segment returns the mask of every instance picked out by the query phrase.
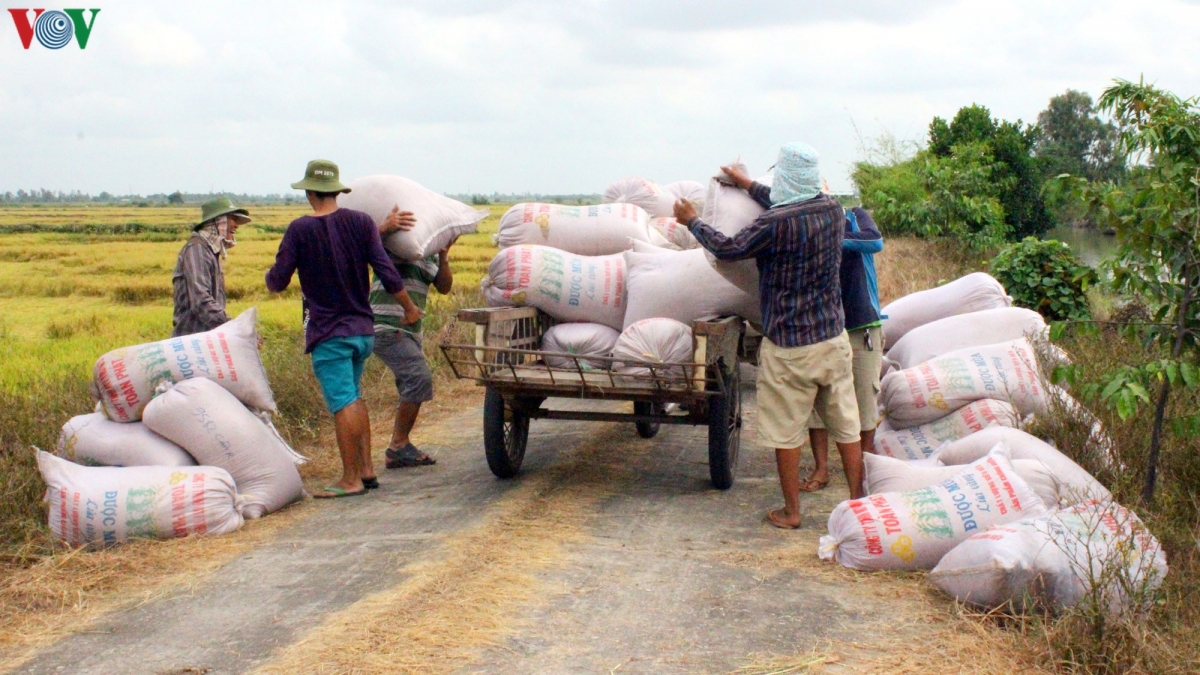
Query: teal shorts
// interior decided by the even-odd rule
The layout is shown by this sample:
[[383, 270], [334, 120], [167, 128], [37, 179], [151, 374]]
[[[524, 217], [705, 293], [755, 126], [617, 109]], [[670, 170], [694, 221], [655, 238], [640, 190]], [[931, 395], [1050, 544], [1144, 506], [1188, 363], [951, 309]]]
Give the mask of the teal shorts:
[[335, 337], [318, 343], [311, 353], [313, 371], [320, 384], [328, 410], [335, 414], [360, 398], [360, 382], [365, 364], [373, 349], [374, 340], [373, 336], [362, 336]]

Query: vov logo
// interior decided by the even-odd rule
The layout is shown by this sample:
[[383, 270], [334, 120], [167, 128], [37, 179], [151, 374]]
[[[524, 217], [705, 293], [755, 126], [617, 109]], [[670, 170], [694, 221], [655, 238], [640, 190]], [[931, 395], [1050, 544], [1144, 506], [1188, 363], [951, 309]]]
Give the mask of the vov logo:
[[[29, 50], [34, 36], [44, 48], [55, 50], [64, 48], [74, 36], [81, 50], [86, 48], [96, 17], [101, 9], [66, 9], [62, 10], [26, 9], [7, 9], [12, 17], [24, 49]], [[91, 11], [91, 20], [85, 20], [84, 11]]]

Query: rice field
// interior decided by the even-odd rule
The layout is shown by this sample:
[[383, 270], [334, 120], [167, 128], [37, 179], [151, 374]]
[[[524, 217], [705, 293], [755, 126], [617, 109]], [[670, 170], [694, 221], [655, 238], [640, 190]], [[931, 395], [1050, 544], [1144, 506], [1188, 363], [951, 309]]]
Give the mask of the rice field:
[[[6, 411], [0, 429], [0, 567], [6, 559], [19, 564], [52, 549], [39, 503], [42, 489], [29, 446], [52, 447], [63, 422], [75, 415], [90, 412], [93, 404], [85, 389], [95, 360], [110, 349], [169, 337], [173, 323], [172, 274], [177, 256], [200, 210], [196, 207], [67, 206], [59, 207], [0, 207], [0, 409]], [[248, 207], [256, 223], [238, 230], [238, 243], [226, 261], [226, 284], [231, 316], [257, 306], [265, 342], [263, 357], [280, 405], [280, 426], [293, 442], [302, 445], [318, 438], [328, 421], [303, 350], [299, 280], [282, 294], [270, 294], [263, 283], [287, 224], [307, 211], [300, 206]], [[459, 307], [480, 305], [479, 283], [496, 250], [491, 238], [507, 205], [494, 205], [478, 233], [462, 237], [451, 253], [456, 285], [451, 295], [430, 294], [426, 323], [426, 350], [436, 369], [440, 356], [435, 348], [442, 330]], [[387, 384], [382, 376], [367, 381]]]

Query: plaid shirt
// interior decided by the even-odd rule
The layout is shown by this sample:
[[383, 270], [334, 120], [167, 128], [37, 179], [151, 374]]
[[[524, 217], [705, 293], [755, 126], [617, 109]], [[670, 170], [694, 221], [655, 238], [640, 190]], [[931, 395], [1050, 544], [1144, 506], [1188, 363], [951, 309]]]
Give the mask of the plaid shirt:
[[756, 182], [749, 189], [749, 195], [768, 210], [732, 238], [695, 218], [688, 222], [688, 228], [700, 243], [718, 259], [728, 261], [755, 258], [760, 274], [760, 298], [763, 316], [763, 333], [774, 345], [787, 348], [815, 344], [838, 336], [845, 330], [839, 278], [845, 215], [838, 201], [824, 194], [802, 202], [771, 208], [770, 188]]

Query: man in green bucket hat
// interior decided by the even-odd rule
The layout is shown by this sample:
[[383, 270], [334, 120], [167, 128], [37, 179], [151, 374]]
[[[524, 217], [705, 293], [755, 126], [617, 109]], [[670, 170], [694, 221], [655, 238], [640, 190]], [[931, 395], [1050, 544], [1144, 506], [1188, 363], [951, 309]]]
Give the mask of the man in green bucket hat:
[[369, 411], [361, 398], [360, 377], [374, 344], [374, 318], [369, 299], [371, 284], [368, 268], [373, 269], [386, 292], [392, 295], [404, 309], [404, 325], [416, 324], [423, 314], [406, 292], [404, 282], [385, 251], [377, 226], [367, 213], [338, 207], [337, 195], [351, 190], [340, 183], [338, 165], [326, 160], [309, 161], [304, 178], [291, 187], [304, 190], [314, 213], [292, 221], [281, 241], [274, 266], [266, 274], [266, 285], [272, 293], [286, 290], [294, 274], [298, 274], [303, 297], [306, 352], [311, 355], [313, 369], [335, 423], [335, 431], [343, 465], [343, 479], [313, 495], [321, 499], [361, 495], [379, 485], [371, 458]]
[[221, 196], [202, 204], [200, 222], [193, 227], [193, 233], [179, 254], [173, 276], [174, 298], [173, 337], [212, 330], [229, 320], [226, 311], [226, 294], [223, 270], [223, 263], [227, 256], [227, 250], [235, 245], [235, 235], [239, 226], [252, 221], [246, 209], [235, 207], [227, 197]]

